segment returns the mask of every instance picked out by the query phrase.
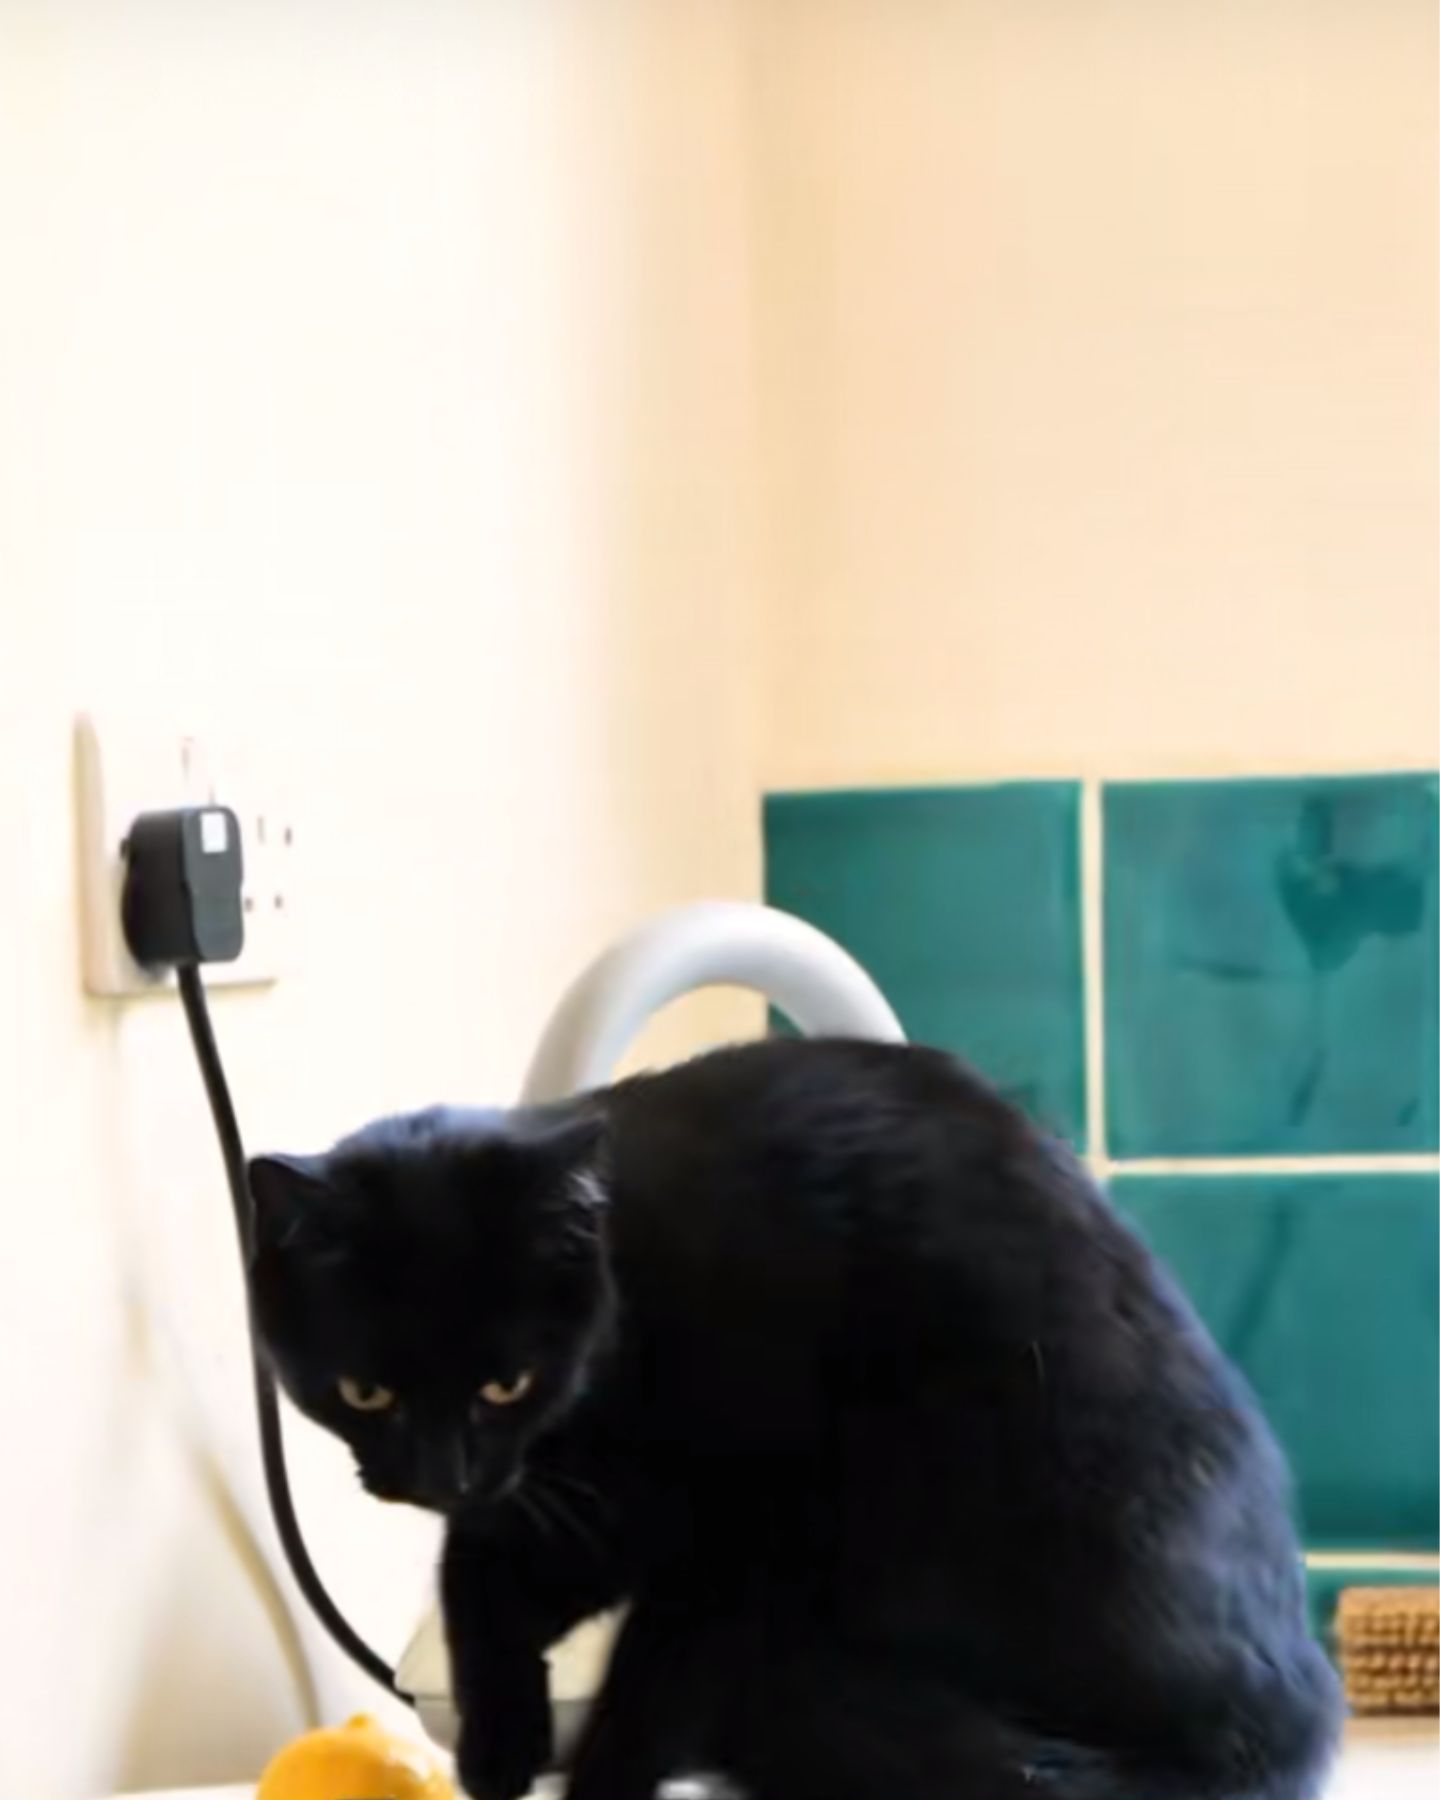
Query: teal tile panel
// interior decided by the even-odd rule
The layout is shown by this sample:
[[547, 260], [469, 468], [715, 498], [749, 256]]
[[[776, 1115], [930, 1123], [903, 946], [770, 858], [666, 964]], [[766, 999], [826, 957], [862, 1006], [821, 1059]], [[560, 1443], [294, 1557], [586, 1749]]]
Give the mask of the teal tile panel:
[[1417, 1151], [1440, 1146], [1440, 922], [1437, 918], [1437, 779], [1425, 775], [1108, 785], [1103, 793], [1106, 1086], [1110, 1151], [1121, 1157]]
[[770, 796], [765, 805], [766, 894], [770, 903], [814, 923], [848, 949], [880, 984], [912, 1039], [949, 1048], [974, 1064], [1042, 1121], [1077, 1143], [1084, 1137], [1085, 1099], [1078, 857], [1079, 785], [1039, 782], [977, 787], [801, 793]]
[[1440, 1542], [1440, 1307], [1437, 1303], [1437, 1269], [1440, 1265], [1440, 1176], [1429, 1174], [1314, 1175], [1283, 1177], [1158, 1176], [1116, 1178], [1114, 1197], [1187, 1291], [1219, 1343], [1249, 1378], [1292, 1461], [1306, 1543], [1312, 1549], [1434, 1550]]

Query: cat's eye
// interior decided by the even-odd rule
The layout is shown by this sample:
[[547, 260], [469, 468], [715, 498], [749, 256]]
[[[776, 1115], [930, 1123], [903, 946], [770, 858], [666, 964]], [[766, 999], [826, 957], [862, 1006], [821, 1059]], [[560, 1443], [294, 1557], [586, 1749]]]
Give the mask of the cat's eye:
[[395, 1396], [391, 1390], [381, 1385], [345, 1377], [338, 1382], [338, 1390], [345, 1404], [356, 1411], [365, 1412], [379, 1412], [387, 1410], [394, 1404]]
[[514, 1404], [523, 1398], [530, 1390], [533, 1384], [533, 1373], [526, 1370], [509, 1381], [493, 1379], [485, 1383], [480, 1390], [479, 1398], [488, 1406], [502, 1407]]

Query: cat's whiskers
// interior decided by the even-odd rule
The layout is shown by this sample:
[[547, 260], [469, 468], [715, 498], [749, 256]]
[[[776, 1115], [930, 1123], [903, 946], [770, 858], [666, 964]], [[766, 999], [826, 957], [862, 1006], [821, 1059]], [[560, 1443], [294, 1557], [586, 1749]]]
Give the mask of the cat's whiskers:
[[565, 1469], [548, 1468], [544, 1470], [544, 1478], [552, 1484], [557, 1483], [608, 1513], [612, 1505], [599, 1487]]
[[554, 1523], [541, 1506], [533, 1489], [528, 1490], [522, 1485], [514, 1490], [510, 1498], [528, 1521], [535, 1525], [544, 1536], [553, 1540], [556, 1534]]
[[[546, 1514], [553, 1524], [574, 1538], [600, 1558], [604, 1556], [604, 1545], [599, 1535], [590, 1524], [553, 1486], [546, 1486], [544, 1478], [534, 1477], [527, 1491], [531, 1501]], [[556, 1472], [547, 1470], [546, 1475], [552, 1477]]]

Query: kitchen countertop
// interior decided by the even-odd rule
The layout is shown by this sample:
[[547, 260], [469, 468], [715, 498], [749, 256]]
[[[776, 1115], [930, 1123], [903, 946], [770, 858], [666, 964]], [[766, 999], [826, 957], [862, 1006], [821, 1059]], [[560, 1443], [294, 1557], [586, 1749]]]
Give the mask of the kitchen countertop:
[[[1324, 1800], [1433, 1800], [1440, 1787], [1440, 1722], [1430, 1718], [1412, 1721], [1355, 1722], [1351, 1726], [1344, 1753]], [[253, 1786], [175, 1790], [143, 1796], [131, 1796], [129, 1800], [253, 1800]]]
[[1432, 1800], [1440, 1786], [1440, 1722], [1433, 1718], [1398, 1721], [1352, 1721], [1337, 1771], [1326, 1793], [1326, 1800]]

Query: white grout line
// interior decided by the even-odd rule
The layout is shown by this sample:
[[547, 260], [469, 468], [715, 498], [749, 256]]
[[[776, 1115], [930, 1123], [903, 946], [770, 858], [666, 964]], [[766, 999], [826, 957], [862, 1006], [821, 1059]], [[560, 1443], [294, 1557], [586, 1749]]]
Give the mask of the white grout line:
[[1103, 1179], [1111, 1170], [1107, 1147], [1105, 1068], [1103, 897], [1103, 829], [1101, 783], [1089, 778], [1080, 785], [1080, 898], [1082, 941], [1083, 1026], [1088, 1160], [1096, 1174]]
[[1142, 1176], [1275, 1176], [1440, 1173], [1440, 1155], [1429, 1153], [1406, 1154], [1362, 1154], [1340, 1155], [1104, 1159], [1104, 1172], [1107, 1177]]

